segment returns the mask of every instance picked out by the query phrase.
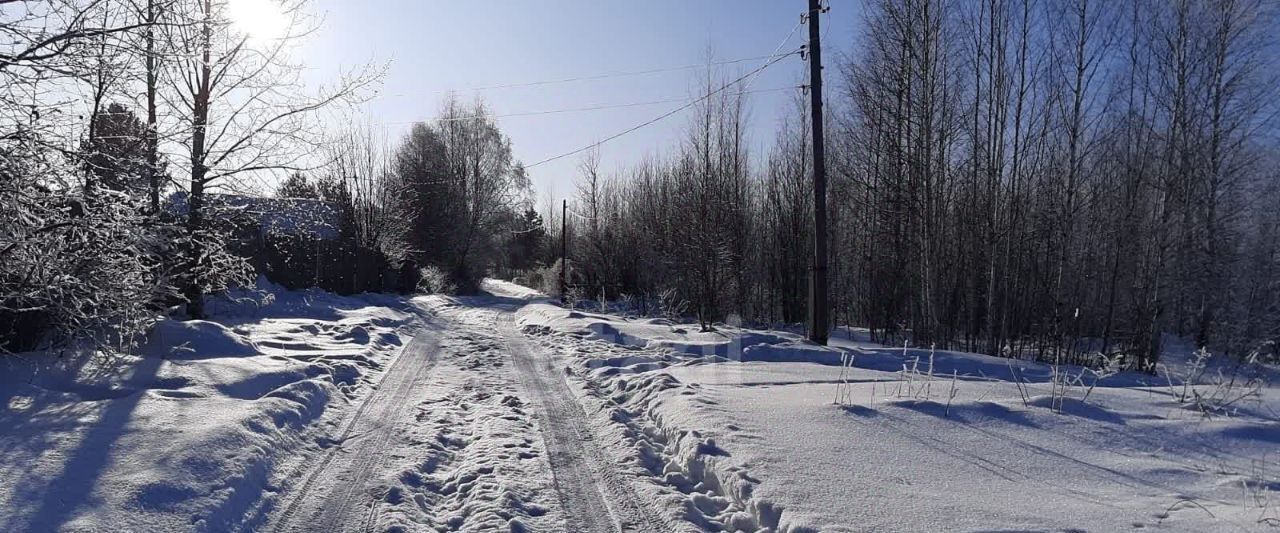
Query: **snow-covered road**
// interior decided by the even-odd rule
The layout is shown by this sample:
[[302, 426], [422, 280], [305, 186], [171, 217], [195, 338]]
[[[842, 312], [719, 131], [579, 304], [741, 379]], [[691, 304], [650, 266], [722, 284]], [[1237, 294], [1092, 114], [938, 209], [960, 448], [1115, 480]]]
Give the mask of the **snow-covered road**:
[[508, 311], [499, 315], [499, 330], [503, 332], [524, 389], [534, 401], [553, 472], [558, 496], [570, 519], [568, 526], [571, 531], [594, 532], [621, 531], [660, 531], [671, 529], [642, 504], [628, 481], [621, 478], [615, 464], [607, 460], [600, 449], [590, 427], [586, 424], [587, 416], [564, 379], [563, 367], [553, 353], [536, 354], [533, 348], [515, 328], [512, 313]]
[[328, 448], [319, 459], [304, 464], [308, 471], [300, 473], [301, 482], [289, 490], [284, 499], [285, 503], [273, 519], [274, 531], [364, 531], [370, 529], [374, 516], [368, 501], [370, 483], [393, 439], [403, 439], [400, 426], [411, 422], [410, 401], [413, 393], [425, 387], [430, 377], [439, 347], [438, 334], [431, 326], [420, 329], [382, 376], [376, 389], [365, 398], [346, 420], [339, 435], [330, 441]]
[[563, 366], [554, 354], [537, 349], [514, 325], [514, 314], [528, 301], [514, 294], [456, 298], [431, 297], [417, 302], [431, 318], [394, 360], [373, 391], [347, 416], [331, 446], [286, 479], [282, 506], [269, 519], [273, 531], [416, 531], [426, 525], [466, 531], [512, 530], [566, 531], [590, 533], [670, 531], [674, 528], [644, 505], [626, 477], [599, 447], [587, 416], [564, 377]]

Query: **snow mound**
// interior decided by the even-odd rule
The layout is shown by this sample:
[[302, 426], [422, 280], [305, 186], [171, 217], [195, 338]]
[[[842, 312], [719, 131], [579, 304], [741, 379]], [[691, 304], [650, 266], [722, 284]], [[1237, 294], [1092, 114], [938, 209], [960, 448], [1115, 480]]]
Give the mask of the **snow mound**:
[[805, 361], [826, 364], [840, 364], [842, 350], [810, 344], [795, 333], [776, 331], [762, 331], [721, 325], [712, 331], [701, 331], [697, 324], [678, 324], [666, 319], [656, 318], [623, 318], [611, 315], [574, 311], [550, 303], [534, 303], [524, 306], [517, 314], [517, 324], [525, 333], [536, 334], [559, 333], [641, 349], [665, 350], [698, 357], [715, 357], [733, 361]]
[[481, 289], [495, 296], [527, 300], [542, 299], [547, 299], [546, 295], [533, 289], [512, 282], [491, 278], [482, 281], [481, 285]]
[[144, 354], [170, 359], [196, 359], [218, 357], [238, 357], [255, 355], [259, 353], [245, 337], [218, 323], [200, 320], [183, 321], [173, 320], [165, 320], [158, 323], [148, 336], [147, 342], [142, 350]]
[[801, 341], [792, 341], [773, 344], [758, 344], [747, 346], [743, 351], [741, 361], [748, 362], [805, 362], [829, 365], [838, 365], [842, 363], [842, 357], [846, 356], [846, 352], [842, 350]]
[[108, 367], [91, 358], [63, 358], [48, 354], [0, 362], [0, 437], [0, 531], [122, 530], [131, 531], [258, 531], [279, 499], [281, 481], [329, 441], [327, 432], [367, 387], [368, 377], [386, 367], [420, 317], [403, 298], [378, 295], [344, 297], [316, 291], [287, 291], [269, 286], [253, 295], [210, 299], [210, 321], [162, 321], [150, 332], [137, 357], [122, 357]]
[[1048, 409], [1059, 414], [1076, 416], [1096, 421], [1122, 425], [1126, 423], [1125, 417], [1097, 404], [1085, 402], [1079, 398], [1069, 397], [1056, 397], [1049, 395], [1037, 395], [1028, 399], [1027, 404], [1031, 406], [1039, 407]]
[[296, 428], [320, 417], [323, 413], [333, 394], [335, 388], [331, 381], [316, 379], [308, 379], [287, 384], [268, 393], [265, 398], [279, 398], [290, 403], [268, 411], [277, 429], [289, 424]]
[[[1080, 368], [1064, 367], [1056, 371], [1086, 377], [1066, 390], [1052, 382], [1056, 370], [1048, 365], [962, 352], [872, 345], [848, 333], [828, 347], [812, 346], [794, 333], [731, 328], [700, 333], [695, 326], [574, 311], [547, 304], [530, 304], [516, 314], [521, 329], [570, 361], [565, 373], [585, 391], [582, 400], [623, 468], [638, 467], [651, 499], [700, 531], [764, 531], [1109, 530], [1139, 528], [1181, 531], [1253, 530], [1280, 519], [1270, 495], [1280, 484], [1272, 466], [1280, 433], [1276, 416], [1280, 393], [1271, 386], [1229, 415], [1208, 417], [1170, 401], [1166, 383], [1138, 373], [1121, 373], [1093, 384]], [[853, 368], [834, 368], [847, 353], [854, 356]]]

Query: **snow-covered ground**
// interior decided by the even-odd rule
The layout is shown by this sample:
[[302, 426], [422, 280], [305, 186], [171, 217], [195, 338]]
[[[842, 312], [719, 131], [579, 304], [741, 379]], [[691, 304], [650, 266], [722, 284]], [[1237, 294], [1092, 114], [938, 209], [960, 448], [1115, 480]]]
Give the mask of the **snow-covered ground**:
[[107, 364], [51, 354], [32, 354], [0, 360], [0, 531], [111, 530], [138, 531], [219, 531], [234, 527], [252, 529], [275, 507], [279, 479], [300, 468], [339, 419], [344, 407], [360, 398], [410, 334], [419, 316], [403, 300], [382, 296], [340, 297], [320, 292], [292, 292], [274, 289], [262, 301], [214, 302], [211, 321], [165, 321], [158, 325], [137, 356]]
[[563, 531], [588, 532], [681, 530], [681, 526], [654, 512], [632, 487], [632, 477], [591, 441], [594, 429], [568, 387], [556, 355], [535, 349], [513, 325], [513, 313], [537, 294], [519, 287], [498, 283], [493, 296], [400, 298], [374, 295], [341, 297], [316, 291], [294, 292], [268, 286], [266, 302], [212, 301], [210, 321], [165, 321], [158, 325], [138, 354], [106, 366], [95, 361], [66, 361], [54, 354], [25, 354], [0, 362], [0, 531]]
[[[704, 530], [862, 531], [1014, 530], [1019, 531], [1115, 531], [1137, 529], [1185, 531], [1269, 531], [1280, 523], [1280, 396], [1274, 387], [1211, 417], [1173, 401], [1165, 379], [1126, 373], [1105, 379], [1082, 401], [1087, 387], [1075, 386], [1055, 405], [1049, 366], [954, 352], [935, 353], [932, 379], [928, 374], [928, 351], [885, 348], [844, 340], [829, 349], [804, 345], [795, 335], [728, 328], [718, 333], [698, 333], [695, 326], [572, 311], [548, 304], [531, 304], [518, 313], [520, 325], [553, 351], [571, 356], [570, 370], [597, 419], [614, 421], [617, 458], [641, 466], [659, 480], [650, 490]], [[842, 351], [855, 357], [852, 369], [839, 366]], [[901, 372], [920, 358], [919, 373]]]
[[522, 287], [490, 279], [485, 296], [349, 297], [269, 288], [265, 303], [217, 301], [211, 321], [162, 322], [139, 353], [110, 367], [44, 353], [0, 361], [0, 531], [575, 531], [1100, 531], [1255, 531], [1280, 527], [1280, 393], [1270, 387], [1209, 416], [1172, 398], [1182, 387], [1151, 375], [1120, 374], [1055, 395], [1050, 367], [971, 354], [888, 348], [841, 338], [831, 348], [808, 345], [797, 334], [728, 327], [703, 333], [694, 325], [567, 310]]

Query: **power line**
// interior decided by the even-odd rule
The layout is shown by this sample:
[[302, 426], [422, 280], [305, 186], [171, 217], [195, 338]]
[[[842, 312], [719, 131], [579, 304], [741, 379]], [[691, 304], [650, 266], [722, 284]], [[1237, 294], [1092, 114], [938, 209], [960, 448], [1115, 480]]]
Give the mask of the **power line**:
[[578, 149], [555, 156], [524, 166], [528, 169], [586, 151], [665, 119], [693, 106], [707, 99], [744, 80], [751, 79], [757, 74], [788, 56], [800, 53], [800, 49], [780, 55], [776, 51], [781, 49], [791, 38], [800, 24], [798, 23], [787, 35], [766, 62], [752, 71], [696, 99], [690, 101], [684, 105], [648, 121]]
[[598, 80], [619, 77], [626, 77], [696, 69], [734, 64], [751, 61], [768, 59], [772, 56], [757, 56], [752, 57], [716, 62], [634, 71], [625, 71], [552, 80], [547, 80], [531, 82], [480, 87], [472, 89], [478, 91], [525, 87]]
[[[771, 54], [769, 57], [776, 56], [779, 52], [792, 38], [798, 29], [804, 22], [804, 18], [800, 18], [787, 35], [778, 45]], [[746, 91], [757, 77], [753, 76], [744, 83], [744, 91]]]
[[[384, 126], [412, 124], [432, 122], [448, 122], [515, 117], [534, 116], [578, 112], [582, 112], [623, 108], [637, 107], [679, 102], [686, 102], [688, 98], [674, 98], [659, 100], [614, 104], [608, 104], [584, 107], [511, 113], [491, 115], [475, 115], [459, 117], [437, 118], [428, 120], [383, 122], [377, 124]], [[737, 92], [736, 95], [772, 92], [794, 89], [794, 86], [781, 87]]]
[[[745, 62], [769, 59], [773, 57], [772, 53], [768, 56], [759, 56], [707, 63], [678, 66], [635, 71], [622, 71], [547, 80], [476, 87], [465, 90], [468, 91], [481, 91], [516, 88], [540, 86], [606, 79], [621, 77], [629, 77], [660, 73], [680, 71], [735, 64]], [[412, 96], [411, 93], [384, 94], [378, 97], [403, 97]]]
[[648, 121], [581, 148], [536, 162], [525, 166], [526, 169], [531, 168], [585, 151], [599, 146], [610, 141], [653, 124], [678, 113], [721, 92], [725, 89], [770, 66], [790, 55], [798, 53], [798, 51], [777, 57], [751, 72], [717, 89], [689, 102], [682, 106]]
[[761, 71], [790, 55], [798, 53], [798, 50], [777, 57], [759, 67], [751, 72], [732, 81], [709, 93], [691, 101], [682, 106], [648, 121], [581, 148], [536, 162], [525, 166], [526, 170], [543, 164], [574, 155], [599, 146], [605, 143], [660, 121], [691, 107], [701, 102], [756, 73]]

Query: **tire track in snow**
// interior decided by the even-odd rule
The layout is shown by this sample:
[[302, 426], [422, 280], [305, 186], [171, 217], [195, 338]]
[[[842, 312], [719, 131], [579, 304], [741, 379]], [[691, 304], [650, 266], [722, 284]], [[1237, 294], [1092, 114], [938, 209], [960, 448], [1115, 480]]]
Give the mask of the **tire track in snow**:
[[371, 516], [365, 509], [353, 507], [353, 500], [372, 499], [368, 494], [361, 495], [384, 456], [383, 452], [396, 433], [395, 429], [406, 416], [412, 403], [408, 397], [422, 383], [428, 379], [437, 359], [438, 336], [424, 327], [402, 350], [381, 378], [378, 387], [369, 393], [350, 418], [338, 438], [307, 476], [303, 482], [289, 490], [291, 494], [288, 504], [277, 513], [271, 531], [315, 531], [336, 532], [367, 529]]
[[404, 437], [387, 450], [392, 467], [379, 473], [387, 488], [380, 503], [376, 505], [379, 531], [531, 532], [563, 530], [564, 519], [555, 500], [556, 494], [534, 413], [525, 409], [529, 402], [522, 398], [503, 339], [493, 332], [493, 310], [488, 307], [443, 303], [437, 316], [448, 325], [442, 329], [439, 354], [432, 381], [420, 397], [415, 395], [416, 423], [404, 425]]
[[568, 520], [568, 530], [594, 533], [613, 532], [659, 532], [672, 530], [671, 526], [653, 514], [648, 507], [642, 504], [627, 479], [621, 477], [612, 462], [608, 460], [595, 443], [592, 431], [585, 423], [588, 418], [552, 358], [536, 359], [526, 339], [514, 326], [512, 311], [499, 311], [495, 316], [495, 328], [501, 332], [513, 360], [522, 386], [535, 404], [557, 491]]

